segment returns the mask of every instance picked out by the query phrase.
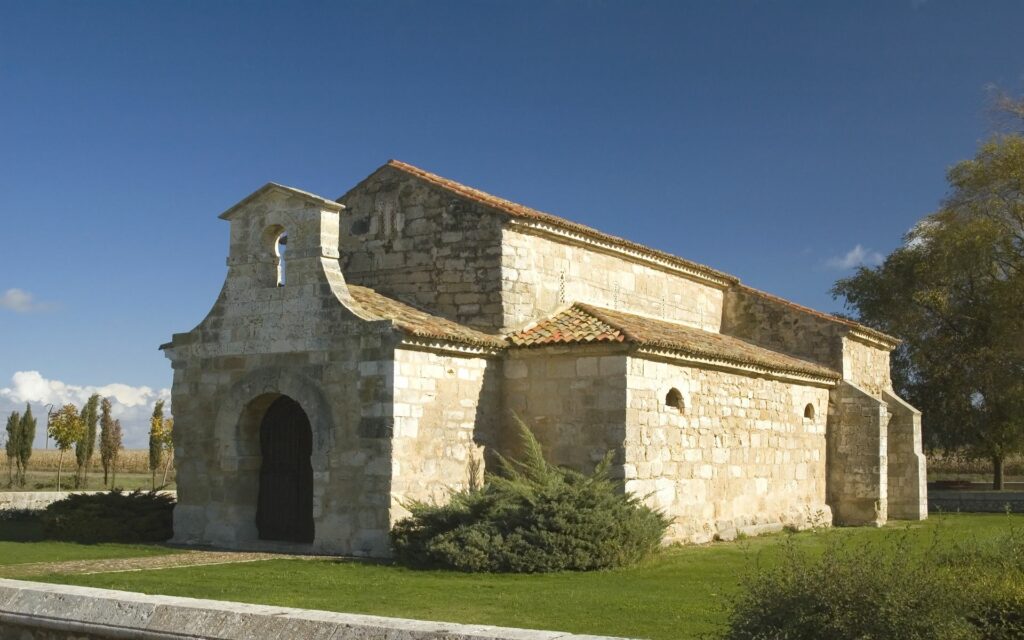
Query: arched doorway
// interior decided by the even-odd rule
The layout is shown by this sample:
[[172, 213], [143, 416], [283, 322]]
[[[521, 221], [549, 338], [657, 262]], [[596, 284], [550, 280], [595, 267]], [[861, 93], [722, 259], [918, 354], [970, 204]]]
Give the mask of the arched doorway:
[[313, 477], [310, 457], [312, 452], [312, 431], [308, 417], [299, 404], [289, 396], [279, 396], [268, 408], [261, 422], [259, 432], [261, 459], [256, 517], [259, 539], [303, 543], [311, 543], [314, 539], [314, 528], [312, 511], [313, 493]]

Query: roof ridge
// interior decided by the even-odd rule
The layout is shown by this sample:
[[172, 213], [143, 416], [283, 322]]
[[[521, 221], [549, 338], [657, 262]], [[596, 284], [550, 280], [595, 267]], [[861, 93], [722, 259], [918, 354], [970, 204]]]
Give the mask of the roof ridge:
[[503, 198], [430, 172], [405, 162], [390, 158], [384, 166], [396, 169], [460, 196], [466, 197], [499, 210], [514, 218], [527, 219], [545, 223], [627, 249], [643, 253], [687, 269], [734, 284], [739, 282], [739, 278], [697, 262], [623, 238], [606, 233], [589, 226]]

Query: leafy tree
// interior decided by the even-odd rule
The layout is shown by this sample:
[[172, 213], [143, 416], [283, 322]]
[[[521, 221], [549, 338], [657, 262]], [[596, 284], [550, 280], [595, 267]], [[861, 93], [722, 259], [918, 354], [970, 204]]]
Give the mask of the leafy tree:
[[156, 489], [155, 477], [157, 469], [159, 468], [163, 459], [165, 437], [164, 433], [166, 424], [163, 415], [164, 400], [158, 400], [155, 404], [151, 419], [149, 437], [149, 466], [151, 473], [152, 490]]
[[16, 411], [11, 413], [7, 420], [6, 429], [7, 436], [6, 437], [5, 450], [8, 464], [9, 482], [9, 486], [13, 486], [18, 457], [18, 452], [20, 448], [20, 414]]
[[17, 456], [20, 476], [19, 483], [23, 487], [26, 483], [26, 476], [27, 466], [32, 454], [32, 449], [36, 433], [37, 423], [36, 419], [32, 414], [31, 407], [27, 402], [25, 413], [21, 416], [19, 424], [19, 440], [17, 452]]
[[57, 475], [57, 490], [60, 491], [61, 483], [62, 462], [65, 452], [81, 439], [85, 428], [85, 424], [76, 406], [69, 403], [53, 413], [48, 426], [48, 434], [54, 441], [60, 452]]
[[173, 464], [174, 460], [173, 428], [174, 424], [173, 417], [164, 419], [162, 438], [162, 446], [166, 456], [163, 473], [162, 486], [166, 486], [168, 473]]
[[904, 339], [894, 356], [894, 386], [922, 411], [927, 445], [962, 450], [993, 461], [993, 487], [1003, 489], [1003, 461], [1010, 454], [1024, 450], [1024, 294], [1024, 136], [1012, 133], [997, 136], [982, 144], [975, 158], [959, 163], [948, 172], [950, 192], [939, 210], [920, 221], [907, 235], [904, 243], [877, 268], [860, 268], [854, 276], [838, 281], [833, 290], [865, 323]]
[[115, 441], [113, 437], [113, 431], [114, 421], [111, 414], [112, 404], [108, 398], [103, 398], [100, 404], [100, 436], [99, 434], [100, 457], [104, 475], [104, 485], [107, 486], [109, 475], [113, 461], [116, 456], [120, 443]]
[[75, 444], [75, 450], [77, 465], [76, 486], [83, 487], [87, 480], [87, 473], [95, 447], [97, 431], [99, 395], [93, 393], [83, 407], [80, 415], [84, 424], [84, 428], [79, 440]]

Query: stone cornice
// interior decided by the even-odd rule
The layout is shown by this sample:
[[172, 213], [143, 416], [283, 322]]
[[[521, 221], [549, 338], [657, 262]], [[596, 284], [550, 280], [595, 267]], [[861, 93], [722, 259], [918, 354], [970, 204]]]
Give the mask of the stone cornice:
[[506, 349], [501, 348], [473, 345], [447, 340], [407, 336], [400, 339], [395, 347], [424, 351], [428, 351], [464, 357], [480, 357], [491, 358], [501, 356]]
[[647, 347], [640, 347], [635, 349], [634, 353], [639, 356], [665, 360], [694, 366], [702, 368], [711, 368], [738, 373], [742, 375], [756, 375], [801, 384], [830, 388], [836, 386], [841, 378], [840, 374], [836, 373], [834, 377], [819, 376], [773, 368], [761, 365], [741, 363], [720, 359], [694, 356], [675, 350]]

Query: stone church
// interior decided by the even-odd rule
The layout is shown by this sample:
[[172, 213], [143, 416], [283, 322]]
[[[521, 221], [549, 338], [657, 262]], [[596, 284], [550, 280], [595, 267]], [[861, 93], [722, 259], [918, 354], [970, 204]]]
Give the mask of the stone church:
[[386, 557], [390, 525], [405, 516], [409, 500], [441, 500], [479, 480], [492, 452], [515, 449], [515, 415], [531, 427], [555, 463], [587, 471], [611, 449], [626, 489], [672, 518], [667, 541], [696, 542], [827, 524], [878, 525], [890, 518], [923, 520], [927, 513], [919, 412], [893, 393], [888, 357], [898, 341], [873, 329], [748, 288], [732, 275], [493, 196], [401, 162], [390, 160], [336, 201], [270, 182], [219, 216], [231, 225], [226, 279], [218, 298], [202, 323], [161, 346], [174, 368], [173, 395], [179, 502], [174, 515], [175, 542]]

